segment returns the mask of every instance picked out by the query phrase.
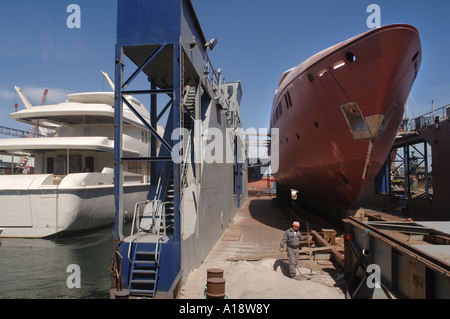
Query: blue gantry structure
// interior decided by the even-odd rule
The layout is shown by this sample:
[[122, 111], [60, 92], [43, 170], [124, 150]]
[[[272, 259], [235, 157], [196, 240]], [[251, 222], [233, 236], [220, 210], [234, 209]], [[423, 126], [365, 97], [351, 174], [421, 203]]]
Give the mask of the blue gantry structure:
[[[225, 83], [220, 69], [214, 70], [207, 52], [214, 47], [218, 40], [206, 40], [190, 0], [118, 0], [118, 7], [115, 82], [115, 191], [116, 221], [114, 226], [115, 252], [115, 292], [130, 296], [152, 298], [170, 298], [176, 295], [184, 277], [202, 262], [229, 224], [238, 208], [246, 196], [246, 147], [241, 134], [240, 107], [242, 93], [240, 81]], [[147, 200], [136, 203], [132, 216], [123, 210], [123, 184], [126, 177], [123, 168], [124, 161], [137, 161], [123, 156], [122, 116], [124, 104], [142, 121], [151, 135], [149, 156], [138, 159], [149, 166], [150, 181]], [[146, 121], [129, 101], [128, 96], [149, 96], [150, 106], [150, 122]], [[208, 160], [205, 155], [212, 146], [207, 142], [214, 142], [212, 154], [226, 154], [222, 159]], [[124, 234], [124, 220], [130, 218], [131, 230], [129, 234]], [[211, 132], [221, 132], [222, 140], [209, 138]]]

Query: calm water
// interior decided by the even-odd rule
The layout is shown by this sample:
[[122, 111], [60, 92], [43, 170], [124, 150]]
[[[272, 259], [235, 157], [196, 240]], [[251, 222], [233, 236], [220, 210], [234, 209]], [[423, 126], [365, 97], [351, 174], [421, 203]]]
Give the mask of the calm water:
[[[113, 255], [113, 241], [112, 228], [106, 228], [92, 233], [73, 238], [49, 240], [37, 239], [0, 239], [0, 298], [29, 299], [67, 298], [104, 299], [109, 298], [109, 290], [111, 283], [111, 277], [109, 269]], [[68, 288], [67, 283], [68, 277], [72, 275], [73, 271], [67, 272], [68, 265], [77, 264], [80, 268], [80, 288]]]

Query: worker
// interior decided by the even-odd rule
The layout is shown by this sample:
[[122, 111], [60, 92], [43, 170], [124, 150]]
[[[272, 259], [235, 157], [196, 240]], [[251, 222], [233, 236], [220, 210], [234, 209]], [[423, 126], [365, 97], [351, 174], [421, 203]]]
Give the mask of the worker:
[[285, 231], [280, 244], [280, 250], [282, 253], [286, 249], [288, 257], [289, 262], [289, 266], [290, 278], [295, 278], [296, 274], [296, 270], [299, 256], [299, 244], [301, 240], [305, 240], [307, 236], [302, 236], [299, 230], [300, 228], [300, 224], [298, 221], [294, 221], [292, 225], [289, 229]]

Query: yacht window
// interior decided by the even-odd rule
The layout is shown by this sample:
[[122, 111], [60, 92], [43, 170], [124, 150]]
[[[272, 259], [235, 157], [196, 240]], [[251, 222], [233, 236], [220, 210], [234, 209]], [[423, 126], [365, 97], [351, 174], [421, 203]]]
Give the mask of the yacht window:
[[94, 172], [94, 157], [90, 156], [86, 156], [88, 157], [85, 157], [85, 165], [84, 172]]
[[288, 90], [287, 93], [284, 95], [286, 107], [287, 109], [291, 107], [292, 107], [292, 102], [291, 98], [290, 93]]
[[292, 108], [292, 102], [291, 98], [290, 93], [291, 92], [287, 91], [287, 96], [290, 108], [291, 106]]
[[54, 172], [53, 170], [54, 175], [66, 175], [67, 162], [66, 164], [67, 156], [65, 155], [57, 155], [56, 160], [54, 164]]
[[48, 157], [47, 160], [47, 166], [46, 170], [47, 174], [53, 174], [54, 170], [54, 158], [52, 157]]
[[[56, 160], [54, 167], [54, 174], [57, 175], [66, 175], [68, 174], [67, 169], [67, 155], [57, 155]], [[82, 166], [81, 155], [71, 155], [73, 154], [69, 155], [69, 173], [78, 173], [82, 172]]]
[[82, 162], [81, 155], [70, 155], [69, 158], [69, 172], [72, 173], [81, 173], [82, 171]]

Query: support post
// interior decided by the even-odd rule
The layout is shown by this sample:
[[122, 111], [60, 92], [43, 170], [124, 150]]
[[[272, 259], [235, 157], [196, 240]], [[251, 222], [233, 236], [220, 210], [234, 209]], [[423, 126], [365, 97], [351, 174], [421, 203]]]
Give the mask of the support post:
[[114, 186], [115, 210], [115, 223], [113, 231], [114, 238], [116, 242], [123, 239], [123, 184], [122, 161], [123, 150], [122, 147], [122, 133], [123, 111], [122, 92], [123, 70], [123, 48], [117, 44], [116, 49], [115, 72], [115, 114], [114, 141], [115, 145], [114, 154], [114, 171], [115, 175]]
[[[155, 131], [158, 131], [157, 124], [157, 94], [151, 94], [150, 118], [151, 126], [157, 130]], [[151, 134], [150, 145], [150, 156], [155, 158], [158, 154], [157, 153], [157, 140], [154, 134]], [[151, 179], [155, 178], [156, 174], [156, 165], [153, 164], [155, 163], [150, 163], [151, 167], [150, 169], [151, 173]], [[153, 83], [151, 83], [151, 90], [156, 90], [156, 85]], [[151, 182], [153, 183], [153, 179]]]
[[428, 176], [429, 178], [428, 169], [428, 156], [427, 143], [428, 142], [424, 141], [424, 156], [425, 174], [425, 181], [426, 195], [426, 199], [429, 199], [429, 185]]
[[405, 186], [406, 198], [409, 199], [410, 199], [411, 195], [410, 188], [410, 156], [409, 152], [410, 152], [409, 148], [409, 144], [406, 144], [404, 150], [405, 155], [404, 159], [406, 163], [405, 164]]
[[[180, 123], [181, 117], [180, 100], [181, 102], [181, 82], [182, 76], [181, 72], [182, 68], [181, 61], [181, 47], [179, 42], [175, 42], [173, 46], [173, 121], [173, 126], [172, 137], [173, 145], [180, 143], [180, 132], [176, 129], [181, 127]], [[173, 161], [173, 170], [174, 192], [174, 242], [180, 242], [180, 208], [181, 192], [180, 169], [180, 165]]]

